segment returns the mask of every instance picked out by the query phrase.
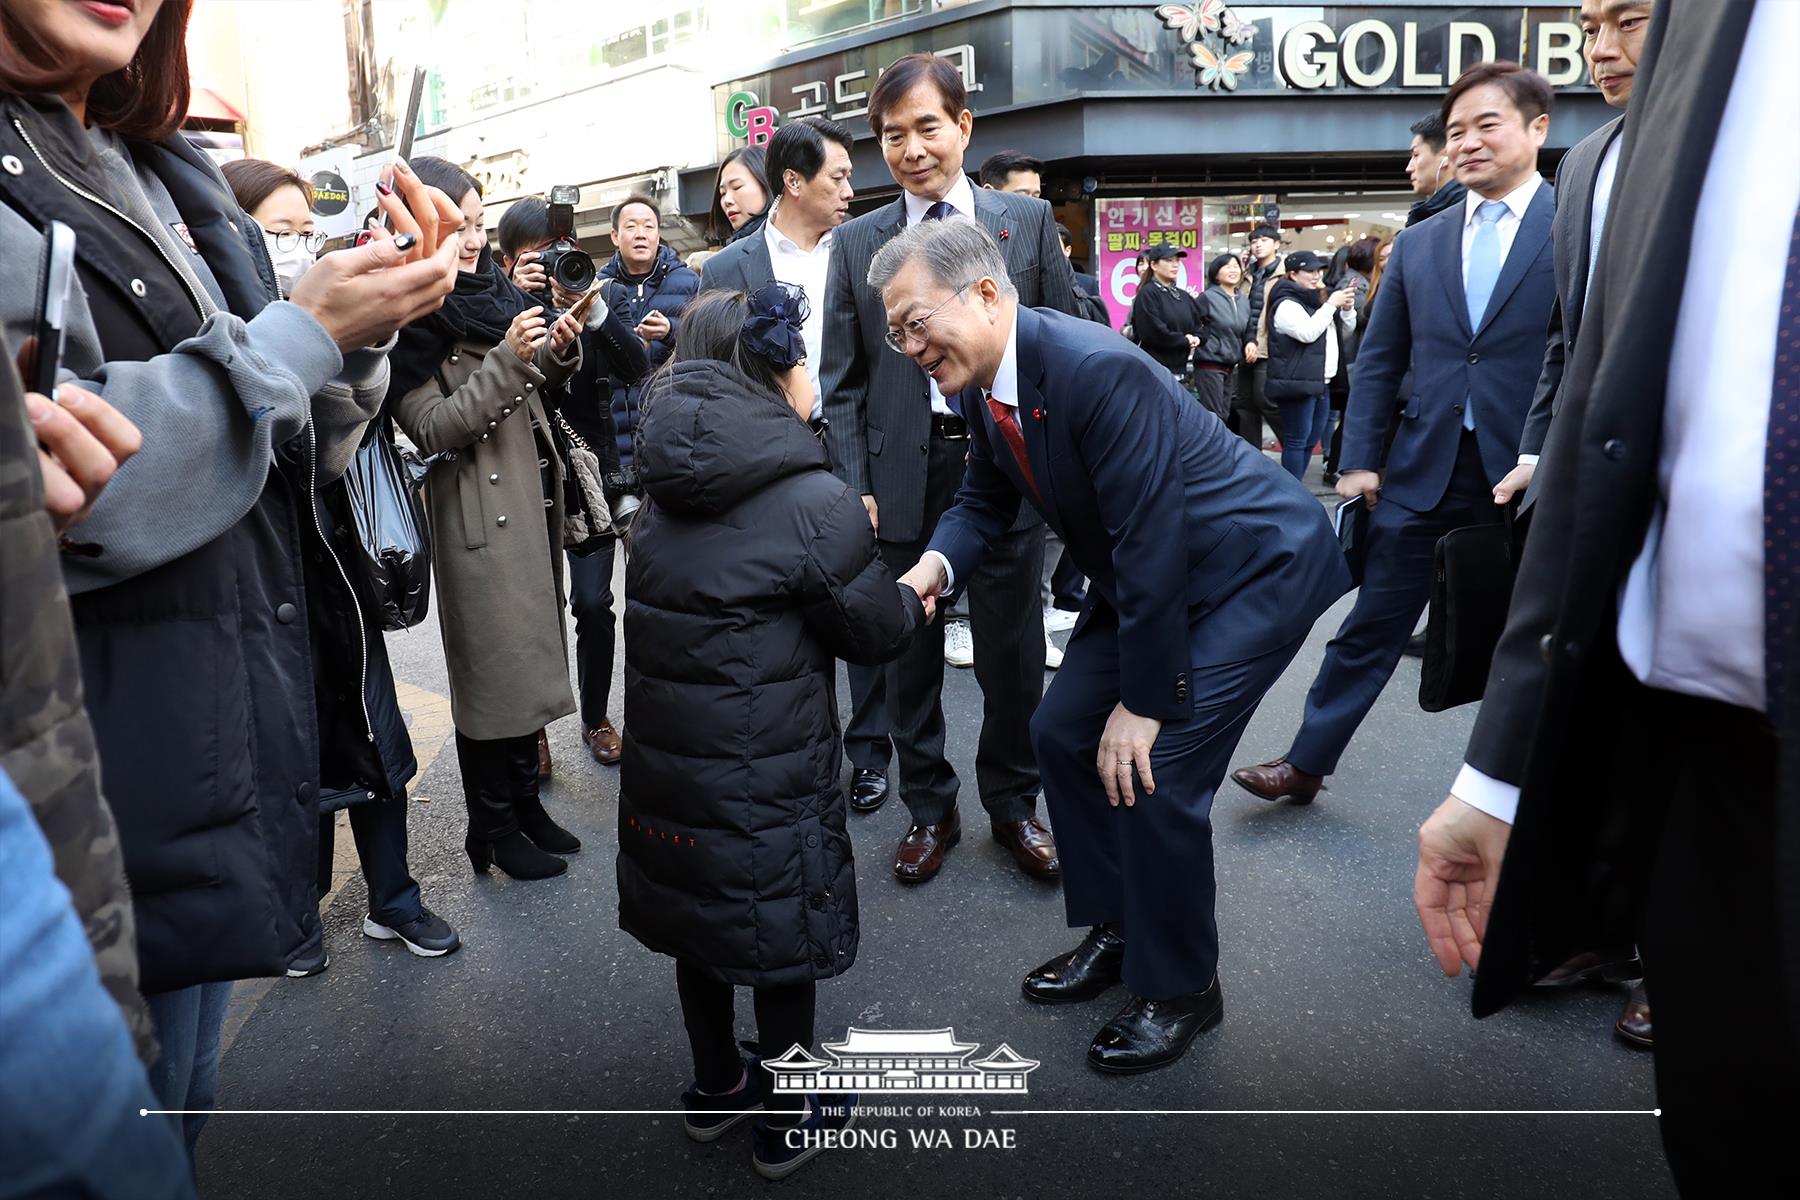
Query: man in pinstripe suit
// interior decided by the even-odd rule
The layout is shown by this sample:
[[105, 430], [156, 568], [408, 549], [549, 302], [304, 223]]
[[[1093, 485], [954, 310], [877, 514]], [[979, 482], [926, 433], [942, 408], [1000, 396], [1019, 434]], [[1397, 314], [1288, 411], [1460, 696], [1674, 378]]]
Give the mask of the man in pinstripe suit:
[[[961, 168], [973, 124], [960, 71], [946, 59], [915, 53], [888, 67], [870, 94], [869, 121], [902, 196], [890, 205], [848, 222], [836, 231], [826, 291], [824, 349], [820, 383], [835, 471], [864, 496], [882, 555], [897, 575], [914, 566], [962, 481], [969, 436], [961, 414], [942, 396], [921, 366], [890, 346], [883, 298], [866, 281], [874, 254], [904, 227], [926, 220], [979, 219], [999, 241], [1022, 304], [1076, 312], [1072, 273], [1061, 251], [1052, 210], [1043, 200], [974, 187]], [[1034, 514], [1022, 518], [991, 552], [968, 586], [977, 678], [985, 701], [976, 762], [977, 782], [994, 836], [1032, 877], [1055, 880], [1060, 870], [1053, 839], [1035, 815], [1039, 779], [1028, 728], [1043, 690], [1044, 637], [1037, 589], [1043, 554], [1043, 525]], [[884, 696], [910, 825], [897, 850], [894, 869], [901, 882], [920, 883], [933, 879], [961, 835], [957, 776], [944, 755], [942, 625], [925, 629], [884, 675], [851, 677], [855, 715], [847, 735], [853, 756]]]

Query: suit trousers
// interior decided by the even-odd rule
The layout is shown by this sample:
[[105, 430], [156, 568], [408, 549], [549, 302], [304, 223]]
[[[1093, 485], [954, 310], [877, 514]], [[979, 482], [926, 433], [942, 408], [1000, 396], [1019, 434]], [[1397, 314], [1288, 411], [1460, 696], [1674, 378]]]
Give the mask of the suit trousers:
[[1086, 579], [1068, 554], [1060, 537], [1046, 528], [1044, 562], [1040, 595], [1042, 606], [1046, 609], [1054, 608], [1070, 612], [1078, 612], [1084, 603], [1086, 596]]
[[583, 731], [597, 729], [607, 718], [617, 636], [616, 617], [613, 607], [613, 582], [617, 549], [615, 541], [586, 556], [567, 555], [569, 602], [574, 617], [579, 707]]
[[[1781, 955], [1794, 953], [1793, 912], [1784, 909], [1781, 823], [1796, 816], [1782, 813], [1779, 772], [1777, 736], [1759, 712], [1645, 688], [1649, 699], [1646, 743], [1663, 757], [1667, 813], [1649, 865], [1641, 951], [1655, 1024], [1655, 1070], [1665, 1152], [1683, 1196], [1753, 1195], [1784, 1174], [1793, 1113], [1792, 1082], [1800, 1070], [1800, 1038], [1781, 984]], [[1721, 787], [1721, 764], [1729, 764], [1729, 784]]]
[[1219, 954], [1210, 812], [1216, 792], [1244, 730], [1267, 690], [1278, 680], [1304, 643], [1304, 631], [1283, 648], [1245, 661], [1190, 669], [1193, 716], [1163, 724], [1150, 756], [1157, 791], [1129, 806], [1111, 807], [1098, 776], [1096, 757], [1104, 727], [1120, 698], [1117, 618], [1110, 611], [1096, 610], [1070, 639], [1063, 662], [1032, 723], [1032, 741], [1043, 775], [1046, 801], [1061, 857], [1066, 915], [1071, 928], [1111, 923], [1121, 930], [1125, 941], [1124, 983], [1135, 995], [1164, 1000], [1208, 987], [1216, 974]]
[[1492, 489], [1480, 460], [1475, 434], [1465, 430], [1459, 439], [1456, 464], [1442, 501], [1430, 511], [1415, 512], [1391, 500], [1380, 500], [1370, 513], [1364, 578], [1352, 610], [1325, 650], [1324, 660], [1306, 699], [1303, 723], [1285, 757], [1299, 769], [1320, 776], [1332, 774], [1360, 724], [1387, 684], [1430, 596], [1436, 542], [1453, 529], [1503, 521], [1503, 511], [1493, 503]]
[[845, 663], [851, 701], [851, 714], [843, 735], [845, 755], [853, 769], [874, 770], [886, 774], [893, 755], [892, 728], [887, 703], [887, 682], [888, 666]]
[[[976, 677], [983, 694], [983, 715], [976, 753], [976, 777], [982, 803], [994, 821], [1021, 821], [1035, 812], [1039, 778], [1028, 729], [1042, 693], [1045, 664], [1043, 617], [1038, 590], [1042, 567], [1044, 526], [1004, 533], [990, 549], [971, 579], [955, 582], [968, 595]], [[886, 702], [899, 764], [900, 793], [916, 824], [934, 824], [946, 819], [956, 802], [960, 781], [946, 757], [942, 691], [945, 667], [943, 621], [922, 627], [886, 672]], [[916, 542], [878, 541], [879, 554], [896, 576], [916, 565], [942, 515], [951, 507], [964, 473], [967, 440], [934, 438], [928, 446], [925, 534]]]

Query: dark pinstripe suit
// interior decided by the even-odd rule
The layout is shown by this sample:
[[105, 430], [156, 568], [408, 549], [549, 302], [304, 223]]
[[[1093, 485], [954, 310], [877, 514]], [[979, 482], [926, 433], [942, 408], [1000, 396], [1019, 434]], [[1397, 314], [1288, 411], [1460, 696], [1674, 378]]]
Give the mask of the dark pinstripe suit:
[[[886, 346], [887, 318], [880, 294], [866, 283], [873, 255], [907, 224], [904, 198], [844, 224], [835, 233], [826, 293], [820, 385], [835, 471], [878, 505], [880, 551], [890, 566], [902, 572], [913, 566], [960, 484], [966, 441], [947, 442], [933, 437], [929, 381], [915, 363]], [[1018, 821], [1034, 812], [1039, 775], [1030, 749], [1029, 722], [1042, 693], [1044, 640], [1038, 590], [1043, 554], [1043, 527], [1034, 515], [1023, 517], [973, 577], [968, 588], [976, 672], [985, 701], [976, 765], [981, 801], [995, 820]], [[847, 753], [856, 767], [886, 770], [889, 750], [887, 723], [900, 760], [900, 793], [917, 824], [942, 821], [956, 801], [958, 778], [945, 759], [942, 706], [943, 627], [940, 621], [919, 632], [901, 658], [880, 673], [852, 671], [853, 719], [846, 733]], [[1053, 211], [1041, 200], [975, 187], [976, 216], [998, 241], [1021, 304], [1076, 313], [1072, 272], [1060, 248]], [[883, 693], [889, 722], [881, 721]]]

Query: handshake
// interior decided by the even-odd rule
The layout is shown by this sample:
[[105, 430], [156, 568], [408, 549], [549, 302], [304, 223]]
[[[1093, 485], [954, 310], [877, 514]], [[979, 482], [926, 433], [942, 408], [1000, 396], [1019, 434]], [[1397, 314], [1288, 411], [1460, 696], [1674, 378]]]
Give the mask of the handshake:
[[918, 563], [900, 578], [899, 583], [915, 592], [923, 605], [927, 623], [935, 619], [938, 599], [949, 585], [947, 565], [937, 552], [927, 552]]

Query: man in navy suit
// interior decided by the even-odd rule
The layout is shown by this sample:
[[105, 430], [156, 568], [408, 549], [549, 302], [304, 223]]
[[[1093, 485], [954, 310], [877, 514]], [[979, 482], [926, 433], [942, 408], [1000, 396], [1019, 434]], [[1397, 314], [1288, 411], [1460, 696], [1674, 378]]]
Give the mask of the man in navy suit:
[[1091, 583], [1062, 667], [1031, 722], [1031, 740], [1063, 854], [1065, 902], [1070, 925], [1091, 927], [1080, 945], [1025, 976], [1024, 996], [1042, 1004], [1089, 1000], [1122, 981], [1136, 996], [1095, 1038], [1088, 1061], [1103, 1072], [1136, 1072], [1171, 1064], [1221, 1013], [1209, 807], [1237, 741], [1264, 693], [1291, 661], [1316, 617], [1349, 588], [1348, 573], [1323, 511], [1308, 493], [1188, 396], [1161, 366], [1107, 328], [1053, 310], [1020, 306], [999, 246], [979, 223], [948, 221], [915, 225], [899, 233], [876, 254], [868, 273], [886, 308], [889, 344], [916, 362], [960, 407], [971, 433], [965, 481], [906, 581], [924, 597], [952, 594], [1014, 525], [1024, 498], [1039, 512]]
[[[1471, 66], [1449, 90], [1442, 109], [1458, 180], [1467, 187], [1467, 198], [1397, 237], [1373, 317], [1358, 350], [1347, 411], [1339, 495], [1362, 498], [1370, 509], [1364, 577], [1355, 607], [1331, 643], [1306, 701], [1303, 724], [1286, 756], [1232, 773], [1237, 783], [1264, 799], [1311, 803], [1391, 676], [1429, 595], [1436, 543], [1452, 529], [1502, 520], [1493, 490], [1517, 463], [1522, 433], [1542, 362], [1555, 289], [1552, 248], [1553, 196], [1535, 166], [1548, 130], [1552, 90], [1543, 78], [1511, 62]], [[1410, 366], [1414, 376], [1384, 468], [1380, 456], [1395, 415], [1394, 398]]]

